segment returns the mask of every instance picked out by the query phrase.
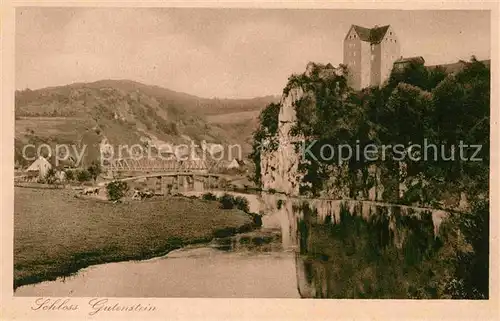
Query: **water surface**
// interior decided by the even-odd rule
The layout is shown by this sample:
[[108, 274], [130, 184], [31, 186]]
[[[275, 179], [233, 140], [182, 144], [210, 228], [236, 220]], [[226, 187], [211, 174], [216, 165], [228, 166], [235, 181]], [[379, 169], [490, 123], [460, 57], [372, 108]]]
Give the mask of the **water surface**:
[[[230, 193], [236, 196], [245, 196], [249, 201], [250, 211], [263, 214], [263, 226], [261, 230], [195, 247], [189, 247], [172, 252], [163, 257], [145, 261], [112, 263], [93, 266], [82, 270], [74, 276], [17, 288], [16, 296], [95, 296], [118, 297], [200, 297], [307, 298], [435, 298], [443, 296], [442, 280], [450, 271], [445, 255], [451, 251], [447, 234], [438, 233], [444, 212], [355, 201], [291, 199], [279, 194], [252, 194]], [[262, 245], [262, 235], [272, 235], [272, 246]], [[218, 197], [225, 192], [213, 191]], [[190, 195], [202, 193], [192, 191]]]

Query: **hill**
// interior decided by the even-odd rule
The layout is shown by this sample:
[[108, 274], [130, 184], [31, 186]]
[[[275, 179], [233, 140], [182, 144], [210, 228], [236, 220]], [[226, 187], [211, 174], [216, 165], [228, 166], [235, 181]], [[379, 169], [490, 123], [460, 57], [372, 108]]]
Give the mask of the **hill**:
[[[265, 97], [250, 99], [214, 99], [202, 98], [156, 86], [147, 85], [127, 80], [104, 80], [91, 83], [79, 83], [63, 86], [31, 90], [16, 91], [15, 99], [16, 131], [15, 139], [16, 161], [23, 166], [28, 163], [22, 156], [22, 149], [25, 144], [75, 144], [79, 146], [87, 145], [84, 160], [86, 164], [99, 156], [99, 143], [105, 140], [116, 146], [122, 144], [133, 145], [148, 142], [164, 142], [175, 144], [206, 141], [210, 143], [229, 144], [241, 144], [244, 155], [250, 152], [249, 140], [257, 122], [249, 122], [246, 118], [240, 122], [237, 116], [240, 112], [257, 114], [271, 101], [275, 101], [277, 97]], [[221, 124], [219, 119], [229, 114], [232, 122]]]

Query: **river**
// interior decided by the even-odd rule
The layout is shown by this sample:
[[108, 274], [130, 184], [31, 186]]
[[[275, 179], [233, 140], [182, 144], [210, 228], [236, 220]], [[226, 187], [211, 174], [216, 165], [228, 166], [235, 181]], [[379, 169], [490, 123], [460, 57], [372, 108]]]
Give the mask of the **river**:
[[[84, 296], [125, 297], [230, 297], [295, 298], [299, 297], [296, 280], [295, 255], [291, 247], [275, 246], [273, 250], [262, 251], [258, 248], [250, 249], [221, 249], [211, 244], [202, 246], [191, 246], [168, 253], [166, 256], [142, 261], [133, 261], [96, 265], [83, 269], [73, 276], [26, 286], [19, 287], [15, 292], [16, 296], [69, 296], [80, 297]], [[264, 216], [262, 230], [278, 231], [285, 222], [275, 214]], [[249, 200], [250, 210], [257, 213], [264, 210], [261, 198], [257, 195], [249, 194], [230, 193], [236, 196], [244, 196]], [[196, 193], [187, 193], [188, 197]], [[218, 195], [223, 192], [213, 192]]]
[[[83, 269], [73, 276], [20, 287], [15, 292], [15, 296], [138, 297], [300, 298], [406, 298], [416, 296], [431, 298], [435, 295], [434, 289], [420, 288], [440, 276], [435, 273], [422, 273], [422, 267], [433, 269], [437, 259], [431, 255], [442, 246], [435, 234], [443, 217], [441, 212], [419, 211], [397, 207], [383, 207], [371, 203], [318, 200], [307, 201], [287, 198], [278, 194], [252, 194], [230, 193], [236, 196], [243, 196], [248, 199], [251, 212], [263, 214], [261, 231], [233, 237], [231, 243], [214, 241], [209, 244], [188, 247], [170, 252], [165, 256], [143, 261], [133, 261], [96, 265]], [[264, 239], [269, 240], [262, 245], [257, 241]], [[187, 196], [201, 194], [195, 191]], [[224, 192], [212, 192], [219, 196]]]

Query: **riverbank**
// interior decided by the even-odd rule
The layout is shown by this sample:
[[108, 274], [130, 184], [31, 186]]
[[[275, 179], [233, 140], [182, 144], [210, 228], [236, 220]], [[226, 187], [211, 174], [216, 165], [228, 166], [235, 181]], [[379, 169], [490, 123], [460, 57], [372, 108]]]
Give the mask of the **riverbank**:
[[110, 263], [93, 266], [83, 269], [73, 277], [19, 287], [15, 293], [16, 297], [104, 297], [179, 298], [300, 298], [297, 288], [295, 262], [295, 254], [291, 252], [264, 252], [249, 250], [223, 251], [204, 245], [199, 244], [185, 247], [171, 252], [164, 256], [147, 260]]
[[14, 288], [24, 285], [43, 281], [54, 280], [58, 277], [70, 275], [85, 267], [97, 264], [130, 260], [140, 260], [164, 255], [173, 250], [189, 244], [207, 242], [223, 231], [245, 232], [251, 229], [252, 221], [249, 215], [236, 209], [224, 210], [219, 208], [219, 203], [182, 197], [169, 197], [144, 201], [118, 204], [75, 198], [72, 190], [61, 190], [15, 188], [14, 227]]

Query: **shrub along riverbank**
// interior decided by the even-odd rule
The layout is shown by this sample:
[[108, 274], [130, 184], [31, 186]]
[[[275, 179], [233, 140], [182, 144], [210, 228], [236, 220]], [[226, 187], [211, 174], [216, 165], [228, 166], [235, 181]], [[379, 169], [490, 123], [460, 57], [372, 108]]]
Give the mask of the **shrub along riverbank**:
[[87, 266], [109, 262], [146, 259], [165, 254], [188, 244], [206, 242], [222, 234], [245, 232], [251, 230], [254, 225], [251, 216], [237, 209], [223, 209], [217, 202], [179, 197], [172, 197], [146, 201], [117, 204], [74, 198], [72, 192], [67, 190], [51, 190], [15, 188], [14, 225], [14, 287], [55, 279], [60, 276], [68, 276]]

